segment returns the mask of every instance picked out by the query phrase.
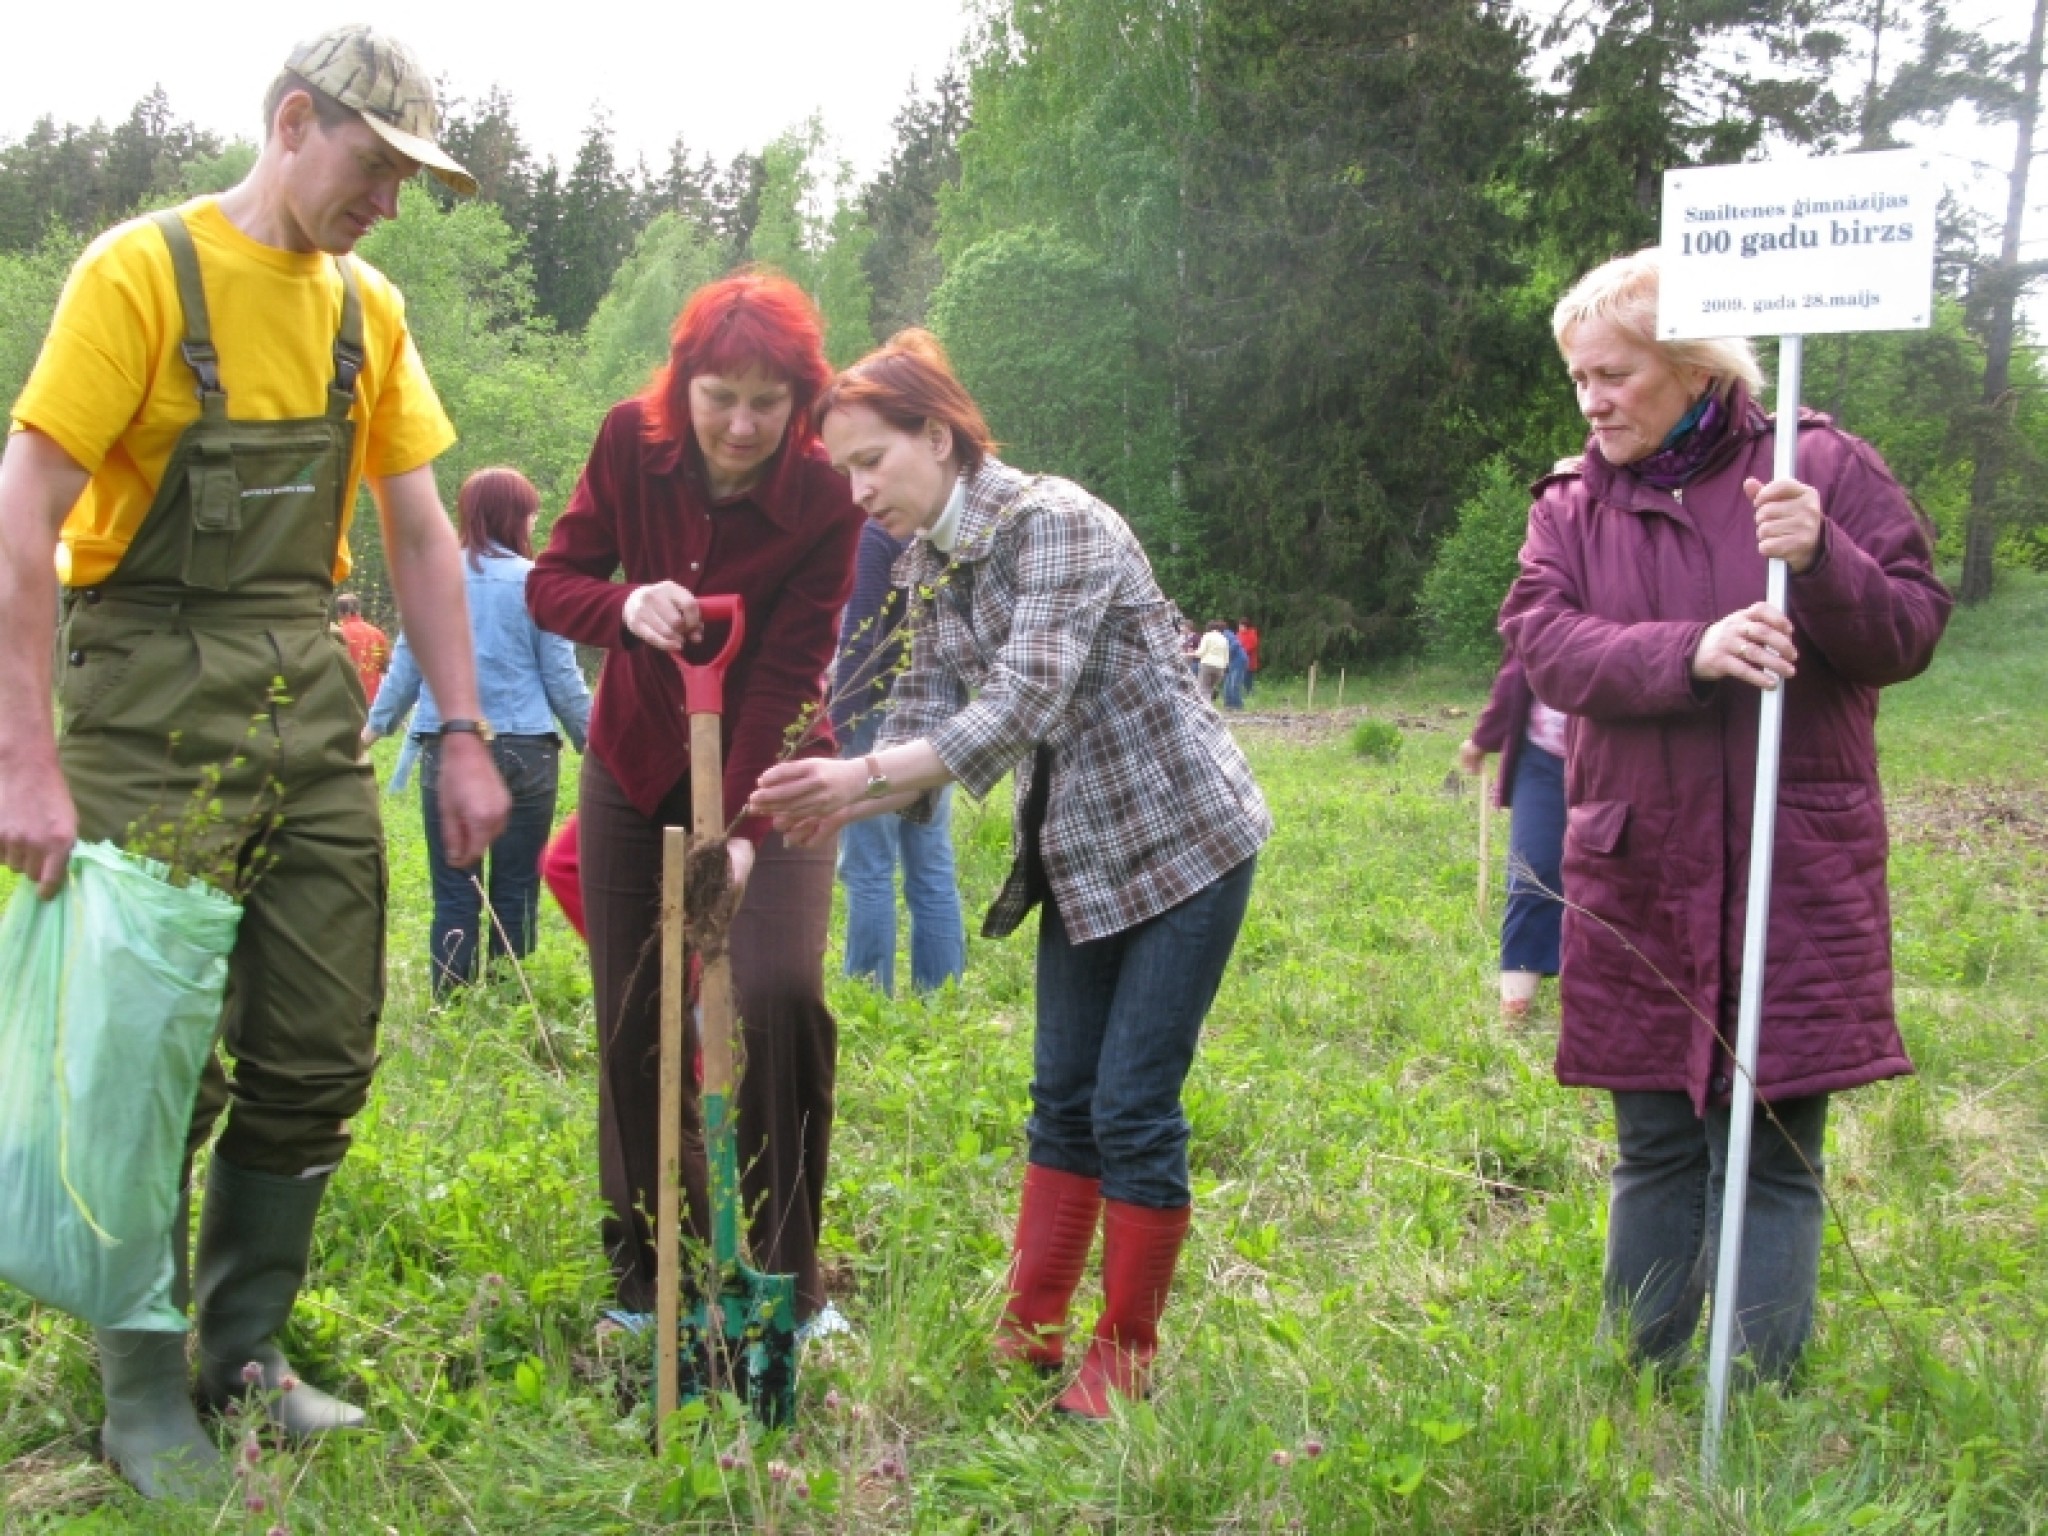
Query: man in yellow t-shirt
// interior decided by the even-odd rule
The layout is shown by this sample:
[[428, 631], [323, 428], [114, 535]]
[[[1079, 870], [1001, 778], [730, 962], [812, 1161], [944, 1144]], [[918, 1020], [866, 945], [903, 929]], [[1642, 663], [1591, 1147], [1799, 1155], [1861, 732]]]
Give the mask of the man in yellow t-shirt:
[[[294, 1378], [274, 1340], [305, 1277], [315, 1212], [369, 1087], [383, 993], [384, 859], [374, 780], [358, 746], [363, 714], [348, 655], [326, 621], [334, 582], [348, 571], [347, 526], [359, 482], [370, 484], [409, 638], [453, 732], [442, 753], [443, 833], [452, 863], [474, 863], [502, 827], [508, 805], [478, 708], [459, 549], [432, 480], [431, 462], [455, 436], [411, 341], [398, 291], [348, 253], [377, 220], [395, 216], [400, 184], [424, 167], [466, 193], [475, 183], [438, 146], [432, 82], [402, 44], [353, 26], [296, 47], [265, 99], [266, 141], [250, 176], [226, 194], [108, 231], [72, 272], [0, 461], [0, 785], [0, 861], [55, 895], [78, 837], [149, 843], [174, 823], [189, 835], [204, 875], [244, 887], [221, 1035], [234, 1072], [210, 1060], [195, 1107], [186, 1165], [220, 1121], [189, 1287], [183, 1193], [170, 1245], [179, 1282], [196, 1304], [199, 1398], [218, 1409], [251, 1389], [266, 1394], [271, 1418], [295, 1436], [360, 1426], [361, 1412]], [[220, 1479], [220, 1453], [196, 1416], [182, 1335], [99, 1329], [107, 1456], [148, 1496], [204, 1493]], [[50, 643], [62, 589], [61, 738], [55, 728]]]

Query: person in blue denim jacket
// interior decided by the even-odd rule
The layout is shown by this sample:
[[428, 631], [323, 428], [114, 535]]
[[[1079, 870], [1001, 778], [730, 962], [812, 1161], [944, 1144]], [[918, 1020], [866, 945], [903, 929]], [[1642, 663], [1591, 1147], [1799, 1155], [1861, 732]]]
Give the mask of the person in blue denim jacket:
[[[592, 700], [569, 640], [537, 628], [523, 601], [526, 575], [532, 564], [532, 531], [539, 513], [538, 491], [519, 471], [503, 467], [478, 470], [463, 483], [458, 500], [459, 537], [466, 553], [466, 590], [484, 721], [444, 721], [402, 634], [394, 650], [391, 666], [363, 733], [366, 745], [393, 731], [418, 701], [409, 735], [421, 752], [421, 796], [434, 900], [430, 954], [435, 998], [475, 978], [481, 928], [485, 953], [523, 957], [533, 949], [540, 891], [539, 858], [550, 831], [556, 804], [562, 735], [580, 752], [585, 743]], [[444, 732], [465, 729], [484, 733], [513, 799], [511, 815], [490, 848], [484, 881], [446, 861], [439, 829], [440, 745]]]

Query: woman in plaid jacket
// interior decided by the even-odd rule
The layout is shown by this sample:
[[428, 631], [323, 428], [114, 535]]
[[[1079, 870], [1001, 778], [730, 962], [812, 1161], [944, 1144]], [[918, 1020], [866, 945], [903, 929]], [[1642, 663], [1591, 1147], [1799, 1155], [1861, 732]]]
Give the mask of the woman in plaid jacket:
[[929, 334], [909, 330], [838, 377], [814, 407], [823, 440], [861, 508], [896, 537], [916, 536], [891, 576], [913, 591], [911, 656], [875, 751], [864, 759], [781, 763], [763, 774], [752, 802], [795, 842], [826, 839], [851, 820], [889, 812], [928, 816], [934, 791], [956, 781], [978, 798], [1015, 770], [1014, 864], [982, 930], [1001, 938], [1042, 902], [1029, 1155], [998, 1355], [1054, 1370], [1063, 1363], [1066, 1315], [1101, 1219], [1105, 1306], [1078, 1376], [1058, 1401], [1066, 1413], [1106, 1418], [1113, 1394], [1143, 1395], [1163, 1307], [1189, 1223], [1188, 1126], [1179, 1095], [1249, 901], [1256, 857], [1273, 824], [1247, 763], [1184, 666], [1175, 620], [1134, 535], [1116, 512], [1071, 482], [1024, 475], [996, 459], [987, 425]]

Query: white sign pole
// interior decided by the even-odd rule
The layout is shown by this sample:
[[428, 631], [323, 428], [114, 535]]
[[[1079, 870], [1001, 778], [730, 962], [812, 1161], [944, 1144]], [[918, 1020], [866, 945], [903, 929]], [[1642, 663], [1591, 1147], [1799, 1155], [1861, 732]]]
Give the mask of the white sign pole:
[[[1759, 1053], [1785, 687], [1781, 685], [1762, 693], [1736, 1050], [1716, 1277], [1710, 1329], [1708, 1385], [1702, 1452], [1702, 1471], [1709, 1479], [1717, 1476], [1737, 1313], [1753, 1123], [1755, 1071]], [[1777, 396], [1774, 479], [1796, 478], [1798, 415], [1802, 384], [1803, 336], [1793, 335], [1780, 338]], [[1788, 571], [1785, 560], [1768, 561], [1766, 601], [1780, 612], [1786, 612]]]
[[[1666, 173], [1663, 204], [1658, 334], [1661, 340], [1780, 334], [1774, 478], [1795, 478], [1804, 335], [1926, 328], [1930, 322], [1934, 223], [1939, 189], [1924, 153], [1904, 150], [1813, 160], [1688, 169]], [[1759, 1049], [1785, 687], [1762, 692], [1737, 1040], [1710, 1341], [1702, 1471], [1711, 1481], [1718, 1473], [1736, 1325]], [[1768, 561], [1766, 601], [1786, 612], [1788, 573], [1783, 560]]]

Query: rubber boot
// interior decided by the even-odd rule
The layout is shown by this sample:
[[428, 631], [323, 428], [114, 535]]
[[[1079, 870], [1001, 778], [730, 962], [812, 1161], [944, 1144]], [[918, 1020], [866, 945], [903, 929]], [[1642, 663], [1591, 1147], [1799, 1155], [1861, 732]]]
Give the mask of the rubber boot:
[[1005, 1306], [993, 1349], [998, 1361], [1017, 1361], [1052, 1371], [1063, 1365], [1068, 1309], [1086, 1264], [1102, 1206], [1099, 1180], [1027, 1163]]
[[1538, 972], [1519, 970], [1505, 970], [1500, 973], [1500, 1014], [1503, 1019], [1518, 1020], [1528, 1018], [1533, 1008], [1541, 978]]
[[268, 1420], [294, 1438], [363, 1427], [363, 1412], [301, 1381], [273, 1339], [288, 1320], [307, 1269], [313, 1223], [328, 1181], [326, 1175], [292, 1178], [240, 1170], [217, 1154], [212, 1158], [200, 1228], [196, 1280], [201, 1402], [220, 1410], [251, 1392], [263, 1393]]
[[[213, 1494], [222, 1480], [222, 1456], [198, 1419], [189, 1387], [186, 1334], [149, 1331], [95, 1329], [107, 1415], [100, 1436], [103, 1454], [146, 1499], [193, 1499]], [[174, 1271], [172, 1302], [182, 1313], [189, 1301], [189, 1190], [181, 1190], [172, 1227]]]
[[1190, 1208], [1159, 1210], [1112, 1200], [1104, 1203], [1104, 1308], [1077, 1378], [1056, 1402], [1060, 1412], [1097, 1421], [1111, 1416], [1113, 1395], [1140, 1399], [1148, 1393], [1150, 1366], [1157, 1349], [1157, 1330], [1190, 1221]]

